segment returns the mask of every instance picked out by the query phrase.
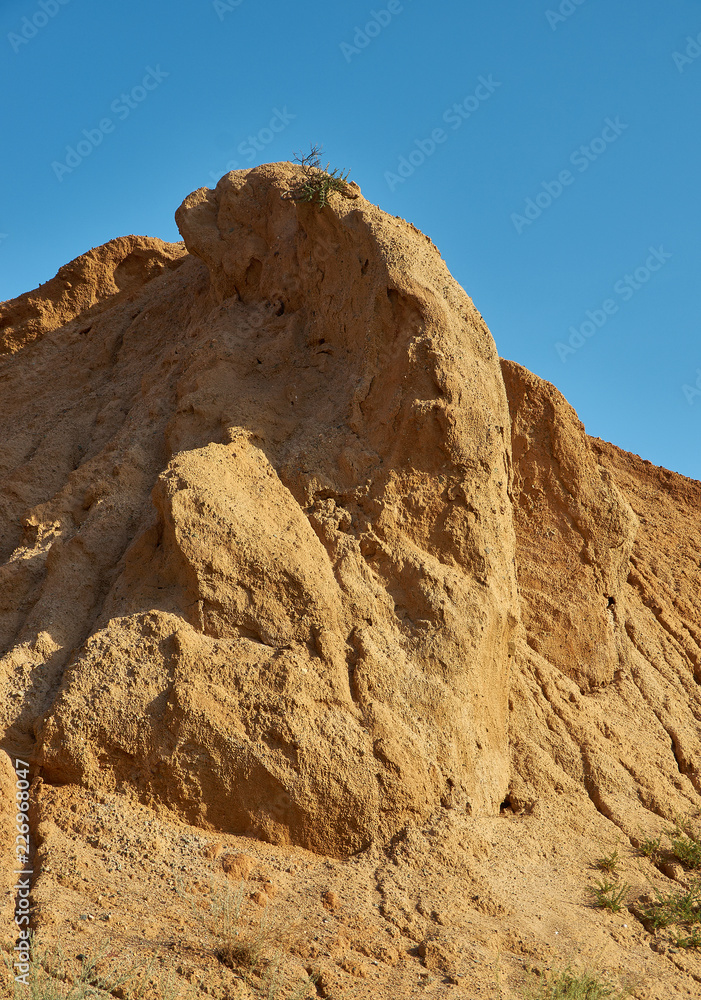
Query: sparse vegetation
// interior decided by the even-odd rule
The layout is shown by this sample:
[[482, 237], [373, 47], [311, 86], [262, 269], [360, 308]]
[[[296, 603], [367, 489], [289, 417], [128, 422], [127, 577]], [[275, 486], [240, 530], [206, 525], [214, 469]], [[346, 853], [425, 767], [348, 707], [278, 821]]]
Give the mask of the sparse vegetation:
[[600, 880], [596, 880], [593, 886], [589, 886], [589, 891], [595, 896], [595, 905], [601, 908], [605, 908], [614, 913], [620, 912], [624, 905], [624, 900], [630, 887], [627, 883], [613, 882], [607, 878]]
[[113, 947], [109, 939], [103, 942], [92, 956], [78, 955], [81, 965], [77, 972], [70, 972], [71, 962], [59, 943], [41, 950], [33, 936], [30, 940], [30, 958], [26, 984], [15, 980], [16, 970], [13, 965], [14, 958], [11, 953], [3, 956], [6, 969], [6, 996], [12, 1000], [84, 1000], [102, 998], [120, 997], [124, 1000], [143, 1000], [156, 997], [160, 1000], [183, 1000], [192, 996], [190, 988], [183, 989], [174, 975], [163, 970], [157, 971], [158, 955], [149, 962], [137, 961], [126, 965], [119, 949]]
[[698, 926], [694, 926], [690, 935], [686, 935], [672, 934], [672, 942], [676, 947], [684, 949], [701, 948], [701, 930]]
[[654, 890], [655, 896], [654, 900], [640, 908], [640, 913], [643, 919], [655, 929], [665, 928], [672, 925], [683, 925], [690, 926], [696, 924], [701, 924], [701, 882], [697, 882], [685, 891], [678, 891], [671, 893], [663, 893], [656, 889]]
[[[9, 1000], [112, 1000], [116, 997], [122, 1000], [194, 1000], [193, 988], [188, 984], [183, 984], [172, 970], [159, 968], [159, 956], [155, 955], [150, 961], [140, 960], [125, 964], [121, 950], [105, 940], [94, 954], [78, 956], [81, 964], [77, 972], [70, 972], [71, 960], [59, 944], [41, 950], [32, 938], [27, 984], [15, 981], [14, 957], [11, 943], [4, 946], [5, 981], [0, 984], [0, 996]], [[268, 938], [260, 927], [249, 928], [246, 932], [236, 918], [241, 912], [242, 894], [234, 893], [229, 909], [218, 915], [224, 917], [225, 947], [230, 947], [231, 966], [238, 970], [246, 984], [260, 1000], [304, 1000], [315, 995], [314, 985], [319, 976], [312, 974], [300, 982], [290, 983], [282, 968], [282, 952], [278, 951], [268, 960], [261, 954]], [[255, 981], [250, 976], [260, 972]]]
[[674, 829], [668, 833], [672, 850], [681, 863], [693, 870], [701, 868], [701, 836], [688, 818], [686, 819], [677, 819]]
[[245, 884], [243, 880], [234, 891], [228, 886], [222, 891], [215, 891], [212, 897], [210, 931], [219, 942], [216, 953], [219, 960], [240, 975], [249, 988], [264, 1000], [302, 1000], [314, 994], [314, 985], [319, 977], [311, 973], [304, 981], [293, 986], [287, 981], [282, 965], [284, 954], [281, 941], [292, 934], [291, 928], [280, 928], [274, 924], [270, 907], [266, 906], [257, 918], [247, 912], [248, 896]]
[[311, 974], [288, 993], [289, 985], [285, 983], [285, 977], [277, 960], [269, 965], [259, 985], [255, 989], [262, 1000], [282, 1000], [283, 996], [287, 1000], [307, 1000], [308, 997], [317, 995], [314, 987], [319, 977], [318, 974]]
[[625, 994], [599, 976], [589, 972], [575, 972], [569, 968], [565, 970], [555, 971], [546, 975], [535, 991], [528, 994], [528, 1000], [624, 1000]]
[[267, 930], [268, 912], [266, 907], [258, 921], [245, 920], [244, 912], [247, 899], [245, 885], [242, 880], [240, 885], [233, 891], [227, 886], [224, 892], [214, 896], [212, 903], [212, 930], [217, 936], [221, 943], [216, 953], [219, 960], [233, 969], [255, 973], [259, 972], [265, 962], [264, 952], [269, 940]]
[[617, 847], [614, 851], [597, 859], [595, 863], [597, 868], [601, 871], [613, 875], [617, 875], [617, 868], [620, 861], [620, 856]]
[[647, 858], [654, 864], [658, 862], [661, 856], [661, 849], [662, 837], [661, 835], [656, 838], [646, 838], [642, 840], [639, 849], [643, 856]]
[[[653, 886], [652, 896], [643, 897], [635, 906], [635, 911], [648, 928], [656, 931], [672, 928], [668, 938], [674, 946], [685, 949], [701, 947], [701, 876], [697, 876], [687, 887], [666, 893]], [[701, 869], [701, 837], [689, 817], [681, 818], [677, 817], [674, 828], [666, 832], [671, 845], [670, 853], [690, 870]], [[662, 855], [662, 836], [643, 840], [640, 846], [641, 853], [656, 864]]]
[[350, 171], [343, 172], [337, 169], [329, 170], [329, 162], [324, 169], [321, 164], [322, 147], [313, 144], [308, 154], [295, 154], [294, 160], [301, 166], [304, 174], [302, 181], [294, 188], [285, 194], [294, 201], [314, 203], [321, 210], [327, 205], [331, 194], [335, 192], [344, 193], [348, 186], [347, 181]]

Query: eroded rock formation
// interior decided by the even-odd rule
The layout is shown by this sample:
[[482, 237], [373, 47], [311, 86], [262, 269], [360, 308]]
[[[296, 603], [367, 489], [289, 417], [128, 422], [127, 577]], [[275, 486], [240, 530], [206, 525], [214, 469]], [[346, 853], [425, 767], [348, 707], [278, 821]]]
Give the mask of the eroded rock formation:
[[527, 638], [519, 644], [512, 694], [511, 737], [514, 760], [510, 797], [516, 807], [528, 807], [553, 795], [585, 791], [599, 810], [637, 844], [654, 816], [669, 821], [698, 808], [701, 785], [701, 628], [701, 485], [647, 463], [603, 442], [588, 438], [574, 411], [555, 388], [512, 362], [502, 364], [511, 409], [514, 462], [514, 508], [522, 615]]
[[666, 819], [696, 802], [699, 791], [699, 487], [590, 439], [558, 390], [511, 362], [500, 363], [490, 333], [426, 236], [366, 202], [354, 186], [322, 212], [288, 198], [298, 168], [281, 163], [226, 175], [217, 187], [190, 194], [176, 214], [186, 245], [126, 237], [77, 258], [41, 289], [1, 306], [3, 397], [0, 604], [4, 747], [31, 755], [47, 782], [132, 790], [145, 802], [163, 802], [194, 823], [344, 857], [448, 806], [476, 815], [494, 813], [503, 799], [528, 810], [552, 794], [584, 794], [631, 838], [652, 812]]
[[[493, 338], [428, 239], [351, 192], [327, 212], [283, 196], [294, 182], [297, 169], [283, 164], [227, 175], [214, 190], [193, 193], [176, 213], [190, 255], [152, 241], [108, 244], [70, 266], [84, 270], [93, 295], [113, 293], [119, 271], [134, 275], [126, 294], [53, 332], [34, 329], [21, 350], [6, 359], [7, 415], [21, 429], [4, 457], [4, 503], [8, 514], [3, 570], [6, 739], [33, 748], [46, 780], [110, 788], [127, 784], [197, 822], [344, 855], [430, 815], [444, 801], [476, 813], [496, 811], [509, 786], [508, 682], [518, 610], [511, 501], [509, 411]], [[6, 344], [19, 350], [23, 328], [16, 318]]]
[[[32, 919], [41, 936], [73, 934], [72, 953], [84, 955], [88, 910], [101, 914], [124, 947], [169, 942], [175, 974], [221, 998], [242, 994], [241, 977], [216, 960], [217, 927], [197, 973], [190, 963], [205, 911], [234, 871], [255, 906], [274, 904], [291, 927], [300, 918], [306, 931], [284, 958], [290, 984], [320, 968], [319, 993], [396, 1000], [443, 976], [459, 996], [524, 996], [527, 963], [605, 965], [641, 1000], [699, 995], [700, 960], [647, 927], [634, 900], [651, 891], [687, 891], [693, 876], [667, 852], [650, 862], [636, 850], [643, 838], [670, 838], [671, 822], [701, 807], [701, 486], [588, 436], [573, 410], [554, 387], [498, 355], [485, 323], [424, 235], [366, 202], [354, 185], [322, 211], [288, 198], [298, 168], [279, 163], [233, 174], [187, 198], [176, 214], [185, 245], [131, 236], [89, 251], [36, 291], [0, 305], [0, 748], [31, 762]], [[591, 907], [591, 875], [604, 849], [619, 851], [631, 908], [613, 916]], [[12, 920], [16, 785], [9, 758], [0, 752], [0, 830], [6, 849], [3, 915]]]

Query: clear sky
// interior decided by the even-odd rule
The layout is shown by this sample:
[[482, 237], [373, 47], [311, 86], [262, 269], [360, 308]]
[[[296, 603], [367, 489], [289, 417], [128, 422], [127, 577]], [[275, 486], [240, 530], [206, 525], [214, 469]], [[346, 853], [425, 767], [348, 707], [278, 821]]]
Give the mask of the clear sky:
[[333, 165], [349, 169], [366, 197], [427, 232], [490, 326], [501, 355], [519, 362], [558, 387], [577, 410], [588, 431], [668, 468], [701, 480], [700, 206], [701, 2], [694, 0], [411, 0], [333, 3], [328, 0], [124, 0], [113, 4], [84, 0], [0, 0], [0, 77], [5, 155], [0, 162], [0, 298], [10, 298], [45, 281], [63, 264], [96, 245], [129, 232], [179, 240], [172, 214], [189, 191], [214, 184], [226, 170], [286, 159], [318, 142]]

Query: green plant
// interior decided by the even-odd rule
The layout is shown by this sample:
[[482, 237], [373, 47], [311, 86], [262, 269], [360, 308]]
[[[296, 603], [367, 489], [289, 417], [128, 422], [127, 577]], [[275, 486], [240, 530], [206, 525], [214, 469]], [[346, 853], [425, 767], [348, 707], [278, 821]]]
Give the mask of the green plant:
[[682, 935], [672, 934], [672, 941], [675, 946], [682, 949], [701, 948], [701, 931], [698, 926], [694, 926], [690, 935]]
[[595, 863], [597, 868], [602, 871], [612, 875], [617, 875], [617, 868], [620, 858], [617, 847], [616, 849], [608, 855], [605, 855], [597, 859]]
[[624, 1000], [624, 994], [611, 984], [607, 982], [597, 975], [586, 971], [582, 972], [575, 972], [569, 969], [555, 971], [546, 975], [535, 993], [531, 992], [530, 996], [531, 1000]]
[[701, 924], [701, 883], [697, 882], [685, 891], [666, 894], [654, 889], [655, 899], [640, 909], [641, 917], [656, 929], [665, 928], [673, 924], [686, 925]]
[[694, 926], [689, 935], [673, 935], [672, 938], [673, 942], [677, 947], [685, 949], [696, 948], [701, 948], [701, 928]]
[[641, 843], [639, 848], [640, 852], [654, 864], [658, 861], [661, 855], [661, 847], [662, 837], [661, 835], [656, 838], [645, 838]]
[[249, 988], [258, 996], [266, 1000], [303, 1000], [316, 992], [313, 988], [319, 976], [311, 974], [302, 982], [293, 987], [287, 981], [282, 965], [285, 952], [294, 939], [295, 927], [287, 923], [280, 925], [276, 923], [273, 908], [267, 905], [260, 914], [257, 905], [250, 903], [243, 879], [234, 891], [228, 885], [222, 890], [213, 886], [209, 929], [218, 943], [215, 953], [219, 961], [238, 973]]
[[674, 830], [669, 832], [672, 850], [678, 859], [690, 869], [701, 869], [701, 838], [689, 819], [677, 819]]
[[196, 897], [179, 882], [176, 886], [176, 892], [198, 921], [203, 919], [206, 930], [213, 940], [212, 944], [214, 953], [220, 962], [230, 967], [240, 978], [253, 995], [264, 1000], [305, 1000], [310, 996], [316, 996], [314, 985], [320, 976], [310, 973], [302, 982], [290, 983], [282, 965], [286, 952], [299, 943], [298, 935], [303, 936], [302, 922], [278, 922], [273, 906], [267, 905], [261, 912], [258, 905], [250, 901], [245, 880], [241, 880], [235, 888], [212, 877], [209, 890], [210, 906], [203, 914], [201, 895]]
[[620, 884], [616, 882], [611, 882], [606, 878], [602, 880], [597, 880], [593, 886], [588, 887], [590, 892], [595, 896], [595, 905], [601, 908], [605, 908], [614, 913], [620, 912], [623, 907], [623, 901], [630, 887], [627, 883]]
[[321, 165], [322, 146], [312, 145], [308, 154], [295, 154], [294, 160], [302, 167], [303, 177], [297, 186], [285, 193], [287, 197], [299, 202], [315, 203], [320, 210], [328, 204], [330, 195], [334, 192], [345, 193], [348, 187], [347, 181], [350, 171], [344, 173], [337, 169], [329, 171], [329, 162], [324, 169]]

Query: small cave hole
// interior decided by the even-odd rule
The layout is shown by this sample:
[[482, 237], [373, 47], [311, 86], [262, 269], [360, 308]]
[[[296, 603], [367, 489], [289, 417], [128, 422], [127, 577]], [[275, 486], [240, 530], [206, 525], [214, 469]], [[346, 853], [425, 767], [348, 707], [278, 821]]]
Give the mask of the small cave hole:
[[262, 272], [262, 262], [256, 258], [252, 258], [249, 263], [245, 273], [244, 279], [245, 283], [248, 288], [258, 288], [260, 284]]
[[615, 606], [616, 605], [616, 601], [614, 597], [608, 596], [607, 599], [607, 608], [611, 608]]
[[504, 814], [508, 811], [513, 812], [513, 807], [508, 794], [507, 796], [500, 805], [499, 810], [500, 814]]
[[275, 314], [279, 316], [283, 315], [285, 311], [285, 307], [284, 302], [280, 302]]

